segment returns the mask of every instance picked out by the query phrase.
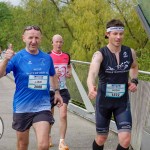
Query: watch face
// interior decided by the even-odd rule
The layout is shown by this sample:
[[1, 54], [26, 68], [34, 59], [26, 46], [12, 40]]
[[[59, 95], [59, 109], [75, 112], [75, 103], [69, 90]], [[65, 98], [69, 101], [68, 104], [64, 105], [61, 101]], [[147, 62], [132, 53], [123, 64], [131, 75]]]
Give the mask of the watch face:
[[0, 116], [0, 140], [2, 138], [4, 131], [4, 124], [2, 118]]

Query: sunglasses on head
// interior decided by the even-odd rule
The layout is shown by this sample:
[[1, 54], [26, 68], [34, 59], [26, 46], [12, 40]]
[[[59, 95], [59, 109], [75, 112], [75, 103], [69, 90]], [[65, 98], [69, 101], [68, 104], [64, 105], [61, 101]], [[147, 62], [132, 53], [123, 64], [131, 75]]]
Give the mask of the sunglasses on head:
[[33, 25], [31, 26], [29, 26], [25, 27], [24, 32], [32, 29], [39, 31], [42, 33], [41, 29], [37, 26]]

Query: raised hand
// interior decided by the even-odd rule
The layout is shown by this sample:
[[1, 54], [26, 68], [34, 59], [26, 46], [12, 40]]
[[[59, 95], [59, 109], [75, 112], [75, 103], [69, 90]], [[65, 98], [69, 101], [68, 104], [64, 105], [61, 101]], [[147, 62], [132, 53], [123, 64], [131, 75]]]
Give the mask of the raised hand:
[[13, 46], [14, 45], [10, 44], [9, 43], [8, 48], [5, 53], [5, 57], [3, 57], [7, 60], [10, 60], [13, 56], [15, 54], [13, 50]]

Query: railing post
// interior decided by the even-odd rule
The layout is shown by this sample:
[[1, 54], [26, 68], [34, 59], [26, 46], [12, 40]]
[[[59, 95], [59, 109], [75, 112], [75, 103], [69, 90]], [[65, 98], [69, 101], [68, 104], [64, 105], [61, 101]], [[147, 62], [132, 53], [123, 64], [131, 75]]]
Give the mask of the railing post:
[[89, 113], [94, 113], [95, 111], [95, 110], [89, 98], [88, 97], [86, 92], [84, 88], [77, 75], [72, 65], [72, 74], [78, 89], [79, 89], [79, 92], [82, 98], [82, 99], [84, 102], [86, 108]]

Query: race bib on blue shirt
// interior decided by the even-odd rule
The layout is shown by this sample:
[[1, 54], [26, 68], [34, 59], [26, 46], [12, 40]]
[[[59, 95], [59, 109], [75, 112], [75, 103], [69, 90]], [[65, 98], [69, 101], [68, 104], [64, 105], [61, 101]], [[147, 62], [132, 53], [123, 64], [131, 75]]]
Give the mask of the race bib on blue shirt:
[[46, 90], [47, 88], [48, 76], [44, 75], [29, 75], [29, 77], [28, 88], [38, 90]]

